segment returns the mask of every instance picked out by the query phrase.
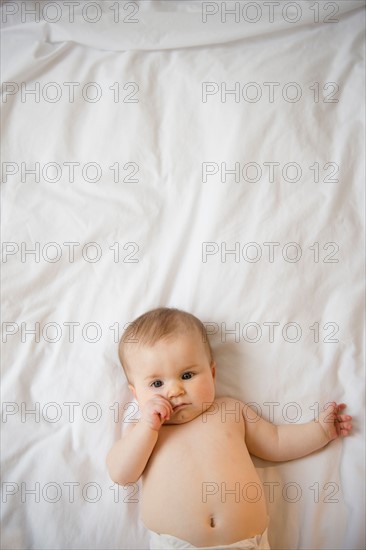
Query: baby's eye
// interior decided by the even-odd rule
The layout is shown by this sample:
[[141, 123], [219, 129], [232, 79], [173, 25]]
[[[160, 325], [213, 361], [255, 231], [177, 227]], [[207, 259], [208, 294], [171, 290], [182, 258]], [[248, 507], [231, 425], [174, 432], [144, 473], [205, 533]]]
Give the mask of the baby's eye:
[[152, 382], [151, 386], [157, 388], [162, 386], [163, 384], [164, 383], [160, 380], [155, 380], [157, 381]]
[[192, 378], [193, 374], [192, 372], [187, 372], [182, 375], [182, 379], [187, 380], [191, 378]]

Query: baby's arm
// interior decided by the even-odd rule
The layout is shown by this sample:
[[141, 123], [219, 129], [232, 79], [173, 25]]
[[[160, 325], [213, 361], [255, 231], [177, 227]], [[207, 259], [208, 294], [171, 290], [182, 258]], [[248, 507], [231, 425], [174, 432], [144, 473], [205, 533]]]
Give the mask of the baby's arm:
[[333, 440], [340, 436], [347, 436], [352, 428], [351, 421], [352, 417], [340, 413], [347, 405], [333, 402], [319, 416], [318, 421], [295, 425], [281, 425], [277, 426], [266, 421], [260, 417], [249, 407], [244, 407], [243, 412], [246, 428], [246, 443], [250, 453], [261, 458], [272, 461], [287, 461], [305, 456], [323, 447]]
[[137, 481], [142, 474], [153, 450], [158, 438], [158, 433], [161, 426], [164, 421], [169, 419], [172, 412], [172, 408], [169, 401], [162, 397], [157, 396], [147, 402], [142, 412], [142, 416], [136, 424], [132, 424], [123, 437], [117, 441], [108, 453], [106, 461], [110, 477], [116, 483], [123, 485]]

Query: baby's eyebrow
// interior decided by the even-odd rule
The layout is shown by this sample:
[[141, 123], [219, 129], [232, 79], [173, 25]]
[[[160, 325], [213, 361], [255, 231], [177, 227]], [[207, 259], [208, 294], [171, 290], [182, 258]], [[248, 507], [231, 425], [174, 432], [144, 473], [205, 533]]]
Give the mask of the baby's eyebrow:
[[161, 378], [161, 375], [155, 374], [151, 375], [148, 375], [148, 376], [143, 379], [146, 380], [157, 378]]

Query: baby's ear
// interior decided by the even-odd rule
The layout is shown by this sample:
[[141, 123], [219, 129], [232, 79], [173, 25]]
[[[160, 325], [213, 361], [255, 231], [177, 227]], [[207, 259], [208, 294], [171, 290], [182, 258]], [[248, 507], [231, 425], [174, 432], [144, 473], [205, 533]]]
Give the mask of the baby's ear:
[[132, 384], [128, 384], [128, 387], [130, 391], [131, 391], [135, 398], [136, 398], [136, 391], [133, 385]]
[[216, 363], [215, 361], [211, 361], [211, 362], [210, 366], [213, 378], [214, 379], [215, 379], [216, 373]]

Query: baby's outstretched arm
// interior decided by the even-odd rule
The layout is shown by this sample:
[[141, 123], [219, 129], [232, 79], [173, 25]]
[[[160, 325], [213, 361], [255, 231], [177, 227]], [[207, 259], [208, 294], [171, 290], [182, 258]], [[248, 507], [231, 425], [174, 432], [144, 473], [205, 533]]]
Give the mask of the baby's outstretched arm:
[[333, 402], [319, 416], [318, 420], [304, 424], [278, 425], [271, 424], [260, 417], [251, 409], [244, 407], [243, 414], [246, 426], [246, 443], [250, 453], [261, 458], [272, 461], [287, 461], [305, 456], [323, 447], [336, 438], [349, 435], [352, 428], [352, 417], [340, 413], [347, 405]]
[[110, 477], [116, 483], [123, 485], [130, 483], [136, 482], [142, 474], [153, 450], [158, 438], [158, 433], [161, 426], [164, 421], [169, 419], [172, 412], [172, 408], [170, 402], [164, 398], [158, 395], [148, 401], [142, 411], [142, 415], [138, 422], [130, 425], [125, 434], [121, 439], [117, 441], [108, 453], [106, 461]]

